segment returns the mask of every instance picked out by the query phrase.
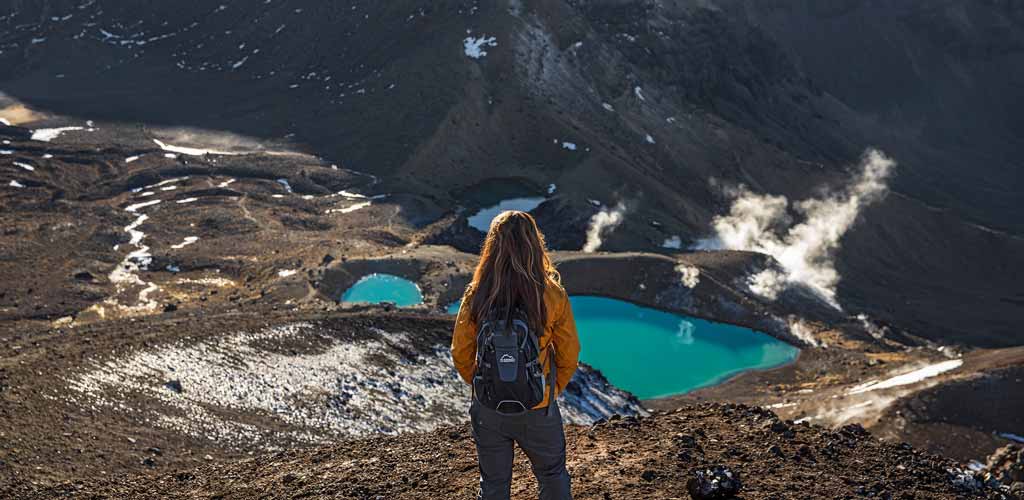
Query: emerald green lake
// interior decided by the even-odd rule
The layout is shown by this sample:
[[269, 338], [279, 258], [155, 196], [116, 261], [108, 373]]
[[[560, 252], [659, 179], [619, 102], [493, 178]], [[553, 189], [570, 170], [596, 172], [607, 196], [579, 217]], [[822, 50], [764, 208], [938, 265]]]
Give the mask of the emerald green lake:
[[342, 297], [342, 302], [353, 303], [378, 303], [391, 302], [398, 306], [410, 306], [424, 303], [420, 288], [414, 283], [403, 278], [388, 274], [375, 273], [363, 277], [345, 291]]
[[[581, 360], [598, 369], [615, 385], [631, 392], [642, 400], [679, 394], [718, 383], [746, 370], [777, 367], [794, 360], [799, 352], [797, 348], [768, 335], [747, 328], [669, 313], [610, 298], [593, 296], [570, 296], [581, 344]], [[446, 309], [450, 314], [457, 314], [460, 305], [457, 301]]]

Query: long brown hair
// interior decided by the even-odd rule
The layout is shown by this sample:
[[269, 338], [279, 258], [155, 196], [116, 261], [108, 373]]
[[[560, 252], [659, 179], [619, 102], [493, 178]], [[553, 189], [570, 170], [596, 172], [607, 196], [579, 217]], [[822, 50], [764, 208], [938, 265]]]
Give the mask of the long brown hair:
[[467, 306], [466, 299], [471, 298], [469, 313], [474, 322], [479, 322], [491, 312], [509, 317], [516, 306], [525, 311], [529, 322], [538, 334], [542, 336], [547, 322], [547, 312], [544, 300], [544, 293], [549, 283], [559, 284], [560, 278], [547, 253], [544, 238], [532, 216], [523, 211], [505, 211], [493, 219], [483, 245], [479, 262], [463, 299], [463, 307]]

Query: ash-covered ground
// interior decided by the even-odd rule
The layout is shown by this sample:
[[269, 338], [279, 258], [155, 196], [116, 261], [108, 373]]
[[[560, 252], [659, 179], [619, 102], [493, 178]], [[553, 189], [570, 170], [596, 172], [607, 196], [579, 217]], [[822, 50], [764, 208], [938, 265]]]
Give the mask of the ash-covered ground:
[[[790, 425], [767, 410], [739, 405], [701, 405], [645, 418], [617, 418], [590, 426], [571, 426], [567, 431], [568, 465], [576, 498], [685, 498], [691, 470], [701, 470], [722, 463], [734, 464], [730, 472], [743, 483], [742, 498], [796, 498], [823, 499], [868, 497], [918, 499], [1000, 498], [1000, 493], [982, 486], [955, 462], [902, 445], [882, 443], [855, 424], [830, 431], [804, 424]], [[13, 490], [27, 498], [77, 497], [150, 498], [155, 487], [167, 498], [219, 497], [244, 499], [249, 498], [465, 498], [474, 496], [477, 486], [475, 454], [467, 425], [446, 427], [430, 433], [350, 441], [327, 447], [287, 451], [244, 459], [235, 463], [206, 465], [188, 472], [155, 476], [148, 485], [121, 478], [70, 482], [46, 488]], [[514, 498], [531, 498], [537, 491], [524, 458], [518, 456], [512, 491]]]

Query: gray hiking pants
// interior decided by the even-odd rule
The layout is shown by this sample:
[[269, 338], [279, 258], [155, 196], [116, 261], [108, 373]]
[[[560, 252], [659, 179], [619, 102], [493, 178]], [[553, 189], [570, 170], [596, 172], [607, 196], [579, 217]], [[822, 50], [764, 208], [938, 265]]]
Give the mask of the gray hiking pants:
[[479, 499], [486, 500], [509, 500], [512, 476], [514, 443], [518, 444], [528, 457], [539, 485], [539, 499], [544, 500], [571, 500], [570, 478], [565, 466], [566, 450], [562, 418], [557, 405], [553, 401], [549, 415], [545, 409], [531, 410], [520, 416], [505, 416], [481, 405], [474, 399], [470, 409], [473, 436], [476, 444], [481, 477]]

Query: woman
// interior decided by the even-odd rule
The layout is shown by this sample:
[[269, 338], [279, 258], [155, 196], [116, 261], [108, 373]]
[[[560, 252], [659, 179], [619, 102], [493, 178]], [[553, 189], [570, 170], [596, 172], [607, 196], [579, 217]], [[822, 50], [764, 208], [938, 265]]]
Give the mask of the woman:
[[[473, 435], [477, 450], [481, 477], [479, 499], [509, 499], [513, 461], [513, 444], [517, 443], [529, 458], [539, 485], [539, 495], [542, 500], [571, 499], [570, 480], [565, 464], [565, 441], [561, 416], [555, 400], [568, 383], [578, 365], [579, 343], [570, 303], [545, 248], [544, 239], [532, 217], [522, 211], [507, 211], [498, 215], [492, 222], [471, 282], [466, 288], [456, 320], [452, 343], [453, 361], [462, 378], [474, 387], [474, 396], [470, 409]], [[487, 376], [478, 371], [478, 334], [486, 333], [495, 319], [508, 321], [515, 313], [535, 334], [539, 350], [534, 356], [540, 363], [544, 377], [537, 377], [553, 388], [534, 393], [538, 404], [517, 413], [493, 409], [482, 403], [479, 395], [481, 379]]]

